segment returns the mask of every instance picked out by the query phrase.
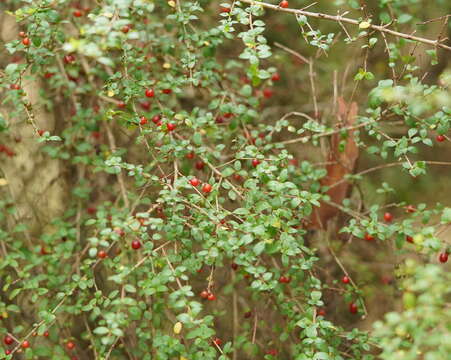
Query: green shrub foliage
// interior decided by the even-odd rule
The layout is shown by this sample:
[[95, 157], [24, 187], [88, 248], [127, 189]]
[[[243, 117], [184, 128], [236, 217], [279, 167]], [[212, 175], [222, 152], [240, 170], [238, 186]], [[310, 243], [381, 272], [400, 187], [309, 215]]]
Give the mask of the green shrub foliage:
[[[108, 0], [72, 2], [65, 0], [2, 1], [3, 18], [15, 27], [13, 37], [4, 35], [0, 128], [0, 286], [0, 332], [6, 347], [0, 359], [151, 359], [155, 360], [258, 359], [330, 360], [353, 359], [445, 360], [449, 355], [449, 276], [445, 269], [449, 242], [443, 235], [451, 224], [450, 200], [440, 194], [432, 202], [396, 193], [400, 178], [417, 183], [429, 178], [429, 170], [440, 168], [445, 175], [449, 161], [433, 156], [449, 144], [451, 72], [445, 66], [451, 52], [446, 41], [446, 1], [397, 0], [321, 2], [297, 13], [310, 2], [290, 0], [289, 4], [176, 0]], [[28, 165], [39, 160], [42, 173], [56, 172], [47, 186], [16, 188]], [[381, 314], [373, 300], [383, 291], [391, 300]], [[396, 174], [386, 179], [372, 177], [386, 169]], [[62, 183], [63, 195], [52, 192], [53, 182]], [[358, 156], [356, 164], [336, 164]], [[345, 188], [342, 198], [333, 190]], [[323, 217], [327, 206], [334, 215]], [[29, 181], [39, 182], [37, 171]], [[382, 285], [380, 274], [390, 277]], [[321, 14], [346, 18], [328, 19]], [[352, 105], [358, 114], [351, 119]]]

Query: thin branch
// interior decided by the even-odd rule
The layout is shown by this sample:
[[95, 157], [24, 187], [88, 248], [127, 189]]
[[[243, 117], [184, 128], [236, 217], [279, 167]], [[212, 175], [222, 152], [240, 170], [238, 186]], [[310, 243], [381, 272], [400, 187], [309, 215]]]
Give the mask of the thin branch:
[[[274, 10], [279, 11], [320, 19], [346, 23], [359, 26], [360, 22], [354, 19], [337, 16], [321, 13], [312, 12], [303, 10], [288, 8], [282, 8], [277, 5], [269, 4], [264, 2], [249, 0], [240, 0], [243, 2], [248, 4], [257, 5]], [[451, 46], [446, 45], [442, 43], [438, 40], [434, 40], [403, 33], [389, 29], [384, 26], [371, 24], [367, 29], [371, 29], [398, 37], [427, 44], [447, 50], [451, 52]]]

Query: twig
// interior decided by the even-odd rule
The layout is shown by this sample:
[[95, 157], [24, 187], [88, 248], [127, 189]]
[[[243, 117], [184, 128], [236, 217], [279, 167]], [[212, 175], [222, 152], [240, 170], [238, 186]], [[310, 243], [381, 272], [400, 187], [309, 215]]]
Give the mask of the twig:
[[[344, 18], [340, 16], [335, 16], [327, 14], [321, 13], [317, 13], [303, 10], [288, 8], [282, 8], [277, 5], [269, 4], [264, 2], [249, 0], [240, 0], [243, 2], [248, 4], [257, 5], [274, 10], [279, 11], [320, 19], [328, 20], [337, 22], [342, 21], [342, 22], [354, 25], [358, 25], [361, 23], [359, 21], [354, 19], [348, 18]], [[371, 25], [367, 29], [371, 29], [398, 37], [427, 44], [444, 49], [451, 51], [451, 46], [443, 44], [438, 40], [433, 40], [408, 34], [403, 33], [389, 29], [386, 27], [379, 25], [369, 24]]]

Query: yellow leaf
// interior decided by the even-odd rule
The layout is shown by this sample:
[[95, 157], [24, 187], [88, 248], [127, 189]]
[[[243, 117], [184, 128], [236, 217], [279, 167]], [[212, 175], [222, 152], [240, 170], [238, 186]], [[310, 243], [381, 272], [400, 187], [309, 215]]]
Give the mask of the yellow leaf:
[[115, 94], [116, 93], [112, 90], [109, 90], [107, 94], [109, 97], [113, 97]]
[[366, 29], [370, 27], [371, 25], [371, 23], [366, 21], [364, 21], [360, 23], [359, 26], [360, 29]]
[[180, 322], [178, 322], [174, 324], [173, 331], [176, 334], [180, 334], [180, 333], [182, 329], [182, 323]]
[[174, 8], [175, 8], [176, 4], [176, 2], [171, 0], [172, 1], [168, 1], [168, 5]]
[[171, 64], [167, 63], [164, 63], [163, 66], [163, 68], [168, 69], [172, 68], [171, 67]]
[[4, 186], [8, 184], [8, 181], [4, 178], [0, 178], [0, 186]]

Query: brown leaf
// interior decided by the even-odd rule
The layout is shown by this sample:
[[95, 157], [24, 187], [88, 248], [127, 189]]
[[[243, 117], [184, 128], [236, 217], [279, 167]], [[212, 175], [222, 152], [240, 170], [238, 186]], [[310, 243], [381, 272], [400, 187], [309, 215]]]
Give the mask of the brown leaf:
[[[353, 138], [353, 130], [349, 130], [345, 146], [344, 151], [339, 151], [340, 137], [339, 133], [332, 135], [331, 140], [331, 146], [327, 161], [333, 163], [326, 166], [327, 174], [321, 181], [321, 186], [331, 186], [339, 182], [339, 184], [330, 188], [326, 193], [330, 196], [330, 201], [339, 204], [345, 199], [349, 189], [350, 184], [346, 181], [341, 182], [347, 174], [351, 174], [354, 170], [355, 164], [359, 154], [359, 149]], [[319, 208], [315, 208], [312, 214], [311, 221], [309, 228], [314, 229], [323, 229], [328, 221], [338, 213], [339, 209], [323, 202]], [[348, 105], [341, 96], [338, 100], [338, 111], [337, 116], [341, 123], [345, 127], [349, 127], [354, 125], [357, 117], [358, 109], [356, 102]]]

